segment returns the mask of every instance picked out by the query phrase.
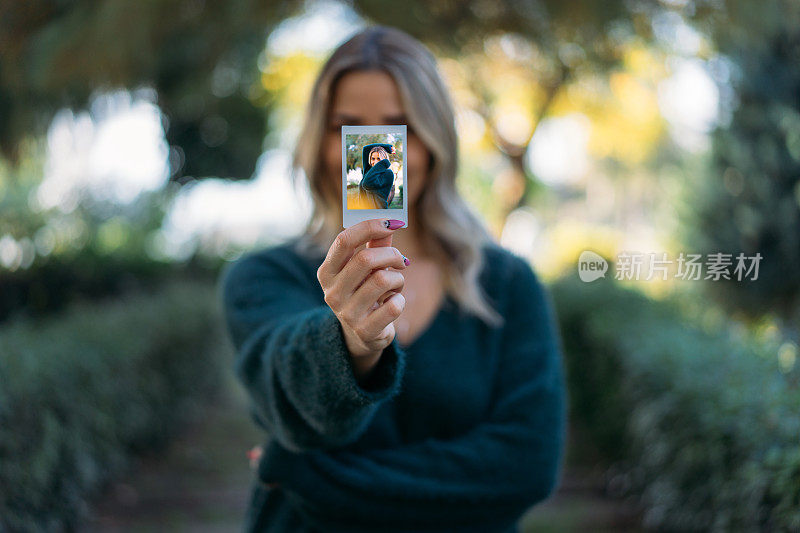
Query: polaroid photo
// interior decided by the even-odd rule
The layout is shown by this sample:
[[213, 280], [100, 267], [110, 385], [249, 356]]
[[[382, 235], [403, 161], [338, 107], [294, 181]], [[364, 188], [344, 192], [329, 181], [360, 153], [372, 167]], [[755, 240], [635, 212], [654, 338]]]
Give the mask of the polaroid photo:
[[388, 218], [402, 220], [408, 228], [407, 193], [405, 195], [407, 139], [407, 125], [372, 125], [370, 126], [342, 126], [342, 181], [343, 227], [346, 228], [364, 220], [376, 218]]

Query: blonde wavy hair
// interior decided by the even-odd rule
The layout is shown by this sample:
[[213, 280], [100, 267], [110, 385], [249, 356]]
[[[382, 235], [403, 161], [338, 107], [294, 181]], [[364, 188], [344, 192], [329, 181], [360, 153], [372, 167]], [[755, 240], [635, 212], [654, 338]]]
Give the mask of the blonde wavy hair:
[[336, 236], [342, 229], [342, 205], [337, 186], [325, 173], [322, 164], [322, 146], [335, 85], [344, 74], [354, 71], [377, 70], [387, 72], [397, 84], [410, 129], [414, 131], [430, 153], [428, 178], [413, 211], [422, 246], [435, 257], [442, 267], [446, 293], [464, 310], [477, 316], [491, 326], [502, 325], [503, 318], [489, 303], [478, 281], [483, 265], [482, 245], [495, 241], [485, 226], [459, 194], [456, 187], [458, 147], [453, 108], [446, 86], [438, 71], [435, 58], [424, 45], [403, 31], [386, 26], [371, 26], [359, 32], [335, 50], [321, 69], [313, 87], [300, 137], [303, 141], [296, 144], [293, 162], [293, 179], [300, 169], [307, 179], [313, 201], [313, 211], [305, 232], [297, 242], [297, 251], [325, 255]]
[[[369, 151], [368, 157], [371, 159], [373, 153], [378, 153], [381, 159], [389, 159], [389, 154], [384, 148], [380, 147], [376, 147]], [[366, 166], [366, 164], [363, 165]]]

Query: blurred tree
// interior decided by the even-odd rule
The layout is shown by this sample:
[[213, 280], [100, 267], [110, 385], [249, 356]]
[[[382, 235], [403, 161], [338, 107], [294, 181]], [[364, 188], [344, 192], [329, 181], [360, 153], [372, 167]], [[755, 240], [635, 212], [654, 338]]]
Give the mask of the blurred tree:
[[[525, 204], [537, 183], [525, 165], [525, 154], [539, 124], [552, 110], [554, 103], [572, 80], [599, 74], [606, 75], [624, 62], [628, 45], [632, 42], [652, 42], [650, 21], [654, 13], [675, 8], [671, 2], [628, 2], [621, 0], [598, 2], [583, 0], [564, 2], [549, 0], [518, 2], [509, 0], [464, 2], [447, 1], [432, 3], [416, 0], [401, 3], [354, 0], [354, 5], [359, 12], [379, 23], [400, 27], [432, 47], [438, 55], [455, 59], [464, 73], [473, 102], [472, 109], [482, 117], [493, 142], [509, 161], [512, 170], [501, 187], [502, 219], [514, 209]], [[516, 76], [518, 83], [516, 108], [509, 110], [508, 91]], [[699, 16], [710, 9], [704, 2], [696, 2], [694, 11]], [[625, 80], [618, 78], [610, 92], [619, 92], [618, 88]], [[494, 68], [500, 55], [509, 59], [499, 67]]]
[[166, 139], [173, 148], [170, 158], [174, 178], [213, 176], [251, 178], [266, 130], [265, 92], [255, 65], [270, 30], [296, 8], [298, 1], [262, 2], [255, 0], [233, 0], [221, 3], [196, 0], [133, 2], [118, 0], [60, 2], [55, 0], [0, 3], [0, 152], [12, 161], [18, 161], [20, 142], [28, 136], [43, 133], [56, 109], [85, 107], [92, 93], [99, 89], [152, 87], [166, 119]]
[[[5, 155], [15, 161], [20, 138], [43, 131], [56, 108], [84, 106], [93, 90], [98, 88], [152, 86], [167, 120], [166, 136], [173, 149], [170, 158], [175, 180], [183, 176], [249, 177], [262, 147], [276, 80], [267, 56], [262, 64], [263, 74], [255, 67], [268, 33], [302, 4], [299, 0], [263, 4], [252, 0], [236, 0], [221, 4], [195, 0], [133, 4], [119, 0], [104, 0], [100, 4], [81, 1], [65, 4], [48, 0], [3, 4], [0, 8], [0, 147]], [[475, 100], [473, 107], [484, 119], [493, 142], [507, 157], [513, 170], [501, 189], [506, 213], [523, 203], [534, 182], [524, 163], [525, 153], [536, 128], [570, 80], [588, 72], [607, 72], [624, 59], [624, 48], [634, 35], [649, 40], [651, 32], [649, 21], [655, 9], [673, 9], [673, 3], [632, 3], [622, 0], [600, 3], [581, 0], [565, 3], [548, 0], [521, 3], [509, 1], [443, 2], [367, 2], [353, 0], [353, 8], [371, 20], [404, 29], [432, 47], [440, 56], [454, 58], [471, 74], [464, 77]], [[513, 82], [516, 108], [508, 105], [508, 92], [496, 82], [499, 74]], [[509, 59], [496, 68], [491, 65], [501, 54]]]
[[720, 52], [729, 58], [736, 67], [733, 82], [738, 103], [729, 123], [719, 127], [713, 134], [712, 165], [709, 179], [691, 185], [690, 216], [686, 222], [689, 242], [704, 253], [732, 253], [734, 262], [739, 251], [748, 256], [762, 254], [756, 281], [719, 280], [709, 284], [709, 290], [730, 310], [749, 318], [773, 311], [784, 324], [784, 334], [800, 343], [800, 6], [797, 2], [778, 0], [755, 3], [739, 0], [728, 2], [726, 20], [716, 20], [707, 30], [714, 35]]

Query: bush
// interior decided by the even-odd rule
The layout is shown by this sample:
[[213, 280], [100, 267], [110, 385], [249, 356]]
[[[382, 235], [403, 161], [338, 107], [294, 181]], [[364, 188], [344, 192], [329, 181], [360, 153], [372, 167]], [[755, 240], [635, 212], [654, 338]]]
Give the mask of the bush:
[[75, 300], [101, 299], [139, 290], [155, 290], [166, 278], [175, 277], [212, 280], [218, 277], [219, 266], [216, 261], [196, 256], [183, 263], [170, 263], [153, 260], [143, 255], [130, 254], [100, 255], [89, 249], [76, 251], [72, 256], [49, 257], [41, 258], [32, 267], [11, 272], [0, 270], [0, 324], [12, 317], [38, 319], [52, 313], [61, 311]]
[[631, 290], [621, 288], [612, 278], [584, 284], [573, 275], [551, 285], [565, 346], [572, 420], [584, 429], [610, 463], [608, 488], [620, 495], [635, 496], [643, 508], [645, 525], [663, 530], [762, 531], [800, 530], [800, 419], [798, 391], [780, 371], [775, 348], [758, 343], [729, 329], [712, 332], [687, 323], [676, 302], [655, 302]]
[[131, 295], [100, 303], [77, 302], [62, 314], [40, 321], [14, 319], [0, 328], [0, 530], [72, 530], [88, 515], [87, 502], [106, 482], [123, 471], [132, 455], [164, 445], [177, 429], [199, 414], [204, 400], [217, 389], [225, 362], [220, 325], [213, 284], [173, 283], [157, 292]]

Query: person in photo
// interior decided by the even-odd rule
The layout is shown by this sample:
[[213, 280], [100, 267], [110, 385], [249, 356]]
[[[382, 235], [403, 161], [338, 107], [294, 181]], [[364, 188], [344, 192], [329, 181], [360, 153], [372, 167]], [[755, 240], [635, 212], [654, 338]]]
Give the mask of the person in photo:
[[375, 195], [378, 205], [386, 210], [394, 197], [394, 185], [395, 175], [391, 168], [391, 163], [389, 159], [389, 153], [395, 153], [394, 145], [382, 143], [375, 143], [364, 146], [363, 151], [364, 173], [359, 186], [366, 194]]

